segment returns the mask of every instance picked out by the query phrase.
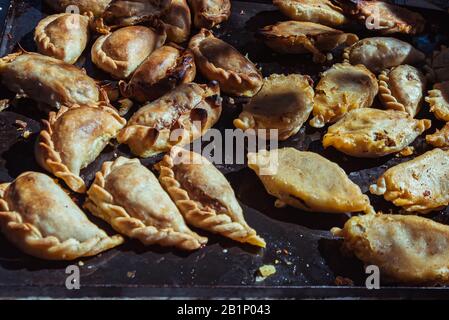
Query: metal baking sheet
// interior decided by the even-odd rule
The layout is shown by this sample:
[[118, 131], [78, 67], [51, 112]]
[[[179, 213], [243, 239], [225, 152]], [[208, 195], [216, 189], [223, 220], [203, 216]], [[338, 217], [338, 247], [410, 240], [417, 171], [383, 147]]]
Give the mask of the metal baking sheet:
[[[51, 262], [36, 259], [21, 253], [0, 235], [0, 298], [33, 297], [81, 298], [86, 297], [163, 297], [206, 298], [210, 297], [275, 298], [332, 298], [365, 297], [378, 298], [449, 297], [449, 291], [444, 288], [428, 288], [398, 287], [393, 284], [382, 284], [381, 290], [367, 290], [364, 285], [366, 275], [361, 262], [354, 258], [342, 255], [339, 249], [341, 242], [331, 236], [328, 230], [335, 226], [343, 226], [349, 215], [334, 215], [322, 213], [307, 213], [295, 208], [274, 208], [274, 199], [267, 194], [255, 174], [243, 165], [217, 165], [230, 181], [243, 208], [247, 220], [266, 240], [267, 248], [262, 250], [202, 232], [209, 237], [209, 244], [203, 249], [189, 253], [154, 246], [146, 247], [131, 239], [123, 245], [95, 257], [73, 262]], [[316, 81], [320, 72], [330, 66], [314, 66], [310, 56], [280, 56], [273, 53], [253, 36], [259, 27], [285, 19], [271, 4], [233, 1], [232, 18], [214, 31], [217, 35], [237, 48], [260, 66], [265, 76], [274, 73], [307, 73]], [[29, 170], [42, 171], [34, 160], [33, 147], [44, 114], [37, 110], [33, 101], [23, 100], [0, 114], [0, 181], [10, 181], [23, 172]], [[407, 159], [393, 156], [371, 160], [350, 158], [332, 150], [323, 151], [320, 141], [324, 131], [305, 126], [298, 134], [280, 145], [320, 153], [343, 167], [351, 179], [367, 193], [368, 187], [387, 168]], [[50, 12], [41, 1], [13, 0], [8, 12], [0, 47], [1, 56], [17, 50], [19, 46], [26, 50], [34, 51], [33, 30], [38, 21]], [[424, 10], [425, 15], [432, 23], [429, 33], [417, 38], [406, 39], [429, 53], [433, 47], [446, 40], [447, 16]], [[97, 160], [81, 173], [89, 183], [102, 162], [113, 159], [114, 154], [131, 156], [125, 146], [111, 146], [106, 149]], [[65, 288], [66, 267], [71, 264], [79, 264], [81, 272], [81, 289], [72, 291]], [[225, 98], [225, 113], [216, 127], [221, 129], [232, 128], [232, 119], [238, 115], [242, 100], [233, 105]], [[275, 264], [277, 273], [261, 282], [256, 281], [258, 267], [266, 264]], [[96, 69], [86, 56], [78, 63], [97, 79], [107, 79], [106, 75]], [[25, 140], [15, 124], [16, 120], [25, 121], [33, 134]], [[396, 210], [380, 198], [369, 196], [377, 210]], [[432, 219], [445, 223], [449, 222], [449, 210], [431, 214]], [[353, 285], [337, 286], [334, 281], [338, 275], [353, 280]], [[413, 144], [419, 154], [427, 148], [421, 137]], [[4, 88], [0, 88], [0, 99], [14, 96]], [[143, 160], [150, 169], [160, 157]], [[112, 230], [100, 220], [88, 216], [107, 230]], [[435, 119], [424, 110], [420, 116]], [[434, 121], [434, 128], [441, 127], [442, 123]], [[84, 200], [78, 197], [78, 204]]]

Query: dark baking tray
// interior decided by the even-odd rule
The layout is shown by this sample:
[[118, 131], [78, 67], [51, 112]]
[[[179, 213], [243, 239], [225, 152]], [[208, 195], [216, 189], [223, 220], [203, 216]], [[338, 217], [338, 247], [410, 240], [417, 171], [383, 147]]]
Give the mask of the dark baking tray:
[[[211, 297], [234, 298], [440, 298], [449, 297], [449, 290], [442, 288], [426, 288], [398, 287], [393, 284], [382, 284], [381, 290], [369, 290], [364, 287], [365, 276], [362, 263], [356, 259], [342, 255], [339, 249], [341, 242], [331, 236], [328, 230], [334, 226], [342, 226], [349, 216], [305, 212], [292, 208], [277, 209], [273, 205], [274, 199], [267, 194], [255, 174], [243, 165], [217, 165], [231, 182], [248, 221], [267, 240], [267, 249], [260, 250], [208, 234], [210, 240], [208, 246], [191, 254], [158, 247], [144, 247], [139, 242], [130, 240], [123, 245], [93, 258], [84, 259], [81, 268], [81, 290], [70, 291], [65, 288], [65, 266], [76, 263], [42, 261], [23, 254], [0, 236], [0, 298], [37, 297], [65, 298], [112, 297], [207, 298]], [[314, 80], [327, 66], [315, 66], [309, 56], [277, 56], [255, 39], [254, 34], [258, 28], [285, 18], [270, 4], [234, 1], [231, 21], [214, 30], [216, 34], [236, 47], [259, 65], [264, 74], [297, 72], [311, 75]], [[41, 170], [34, 160], [33, 145], [40, 127], [40, 121], [45, 115], [37, 111], [32, 101], [24, 100], [0, 114], [0, 181], [10, 181], [25, 170]], [[280, 145], [317, 152], [336, 162], [345, 169], [349, 176], [366, 193], [370, 184], [387, 168], [407, 159], [393, 156], [372, 160], [353, 159], [331, 150], [323, 151], [320, 141], [323, 131], [304, 126], [298, 134]], [[34, 51], [33, 28], [48, 10], [40, 1], [12, 0], [9, 8], [0, 47], [1, 56], [17, 50], [19, 43], [24, 49]], [[431, 33], [420, 38], [408, 39], [424, 50], [431, 51], [433, 46], [446, 39], [443, 31], [447, 26], [447, 17], [430, 12], [423, 12], [432, 22]], [[90, 182], [103, 161], [113, 159], [114, 153], [129, 155], [129, 151], [123, 146], [113, 146], [106, 149], [96, 161], [82, 172], [84, 178]], [[232, 128], [232, 119], [238, 114], [242, 101], [238, 99], [236, 105], [231, 105], [225, 96], [225, 112], [217, 128]], [[277, 273], [261, 282], [256, 282], [257, 269], [264, 264], [276, 264]], [[26, 122], [33, 135], [25, 140], [14, 123], [18, 119]], [[80, 64], [97, 79], [108, 78], [93, 67], [87, 57]], [[376, 209], [389, 210], [395, 209], [378, 197], [370, 197]], [[337, 275], [353, 279], [354, 286], [335, 286]], [[448, 221], [448, 210], [431, 214], [432, 218], [444, 223]], [[427, 148], [421, 137], [414, 144], [417, 151], [422, 154]], [[0, 88], [0, 99], [14, 96], [4, 88]], [[156, 157], [142, 161], [149, 167], [160, 158]], [[108, 226], [89, 215], [92, 219], [108, 230]], [[441, 127], [443, 123], [435, 122], [434, 127]], [[422, 116], [432, 117], [423, 110]]]

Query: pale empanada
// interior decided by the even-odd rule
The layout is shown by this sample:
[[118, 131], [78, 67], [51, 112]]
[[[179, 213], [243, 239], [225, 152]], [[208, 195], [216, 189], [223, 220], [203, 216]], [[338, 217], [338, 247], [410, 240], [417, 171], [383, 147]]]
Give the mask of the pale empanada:
[[77, 14], [63, 13], [48, 16], [40, 21], [36, 27], [34, 38], [39, 52], [46, 55], [62, 60], [70, 64], [74, 64], [81, 55], [86, 47], [89, 37], [89, 17]]
[[164, 44], [166, 37], [165, 31], [162, 29], [155, 30], [142, 26], [129, 26], [117, 30], [109, 34], [104, 35], [98, 38], [92, 47], [91, 53], [92, 61], [96, 66], [112, 75], [114, 77], [120, 79], [127, 79], [153, 51]]
[[449, 284], [449, 257], [448, 253], [449, 243], [449, 227], [426, 218], [412, 215], [371, 214], [353, 217], [346, 222], [343, 229], [334, 228], [332, 232], [336, 235], [344, 238], [343, 248], [345, 252], [351, 252], [367, 265], [374, 265], [379, 267], [381, 280], [412, 284]]
[[438, 50], [434, 51], [431, 58], [429, 62], [433, 75], [433, 80], [439, 82], [449, 81], [449, 47], [443, 46]]
[[448, 148], [449, 146], [449, 123], [446, 123], [444, 127], [440, 130], [438, 130], [434, 133], [426, 136], [426, 142], [429, 144], [439, 148]]
[[402, 64], [415, 64], [425, 60], [425, 55], [408, 43], [398, 39], [390, 37], [373, 37], [360, 40], [350, 47], [345, 49], [343, 56], [346, 61], [354, 65], [358, 64], [362, 64], [364, 65], [373, 72], [378, 73], [385, 69], [398, 66]]
[[208, 29], [202, 29], [198, 34], [191, 38], [189, 46], [195, 57], [196, 64], [203, 76], [210, 80], [215, 80], [219, 82], [221, 90], [225, 93], [238, 96], [252, 96], [259, 91], [263, 81], [261, 73], [252, 62], [233, 47], [227, 43], [217, 38]]
[[435, 84], [432, 90], [429, 91], [427, 96], [426, 96], [425, 100], [430, 106], [430, 111], [434, 113], [435, 117], [441, 120], [445, 121], [449, 121], [449, 80], [444, 82]]
[[26, 253], [42, 259], [55, 260], [73, 260], [81, 257], [92, 256], [121, 244], [124, 240], [120, 235], [108, 236], [105, 232], [89, 221], [84, 212], [79, 209], [66, 192], [55, 183], [53, 179], [42, 173], [30, 172], [25, 172], [12, 182], [0, 185], [0, 228], [6, 238]]
[[331, 26], [339, 26], [348, 23], [348, 20], [340, 7], [336, 5], [330, 0], [273, 0], [273, 4], [277, 6], [283, 14], [294, 20], [301, 21], [313, 22]]
[[246, 223], [243, 212], [229, 183], [220, 171], [206, 159], [198, 154], [174, 146], [169, 155], [165, 155], [162, 161], [155, 166], [160, 173], [159, 181], [174, 201], [187, 223], [199, 228], [222, 235], [239, 242], [265, 247], [265, 241]]
[[141, 103], [154, 100], [160, 97], [172, 89], [181, 84], [191, 82], [195, 78], [196, 70], [193, 54], [189, 50], [185, 50], [172, 44], [163, 46], [157, 49], [137, 68], [128, 84], [124, 82], [120, 82], [120, 89], [123, 96], [139, 101]]
[[102, 15], [112, 0], [46, 0], [45, 2], [52, 8], [59, 13], [62, 13], [70, 11], [80, 11], [74, 13], [81, 13], [79, 14], [90, 13], [97, 17]]
[[274, 196], [278, 199], [275, 204], [279, 207], [287, 204], [306, 211], [335, 213], [356, 212], [372, 212], [372, 208], [368, 197], [362, 193], [359, 187], [350, 180], [342, 168], [316, 153], [300, 151], [293, 148], [283, 148], [270, 151], [265, 150], [255, 153], [248, 153], [248, 166], [257, 173], [268, 193]]
[[378, 78], [379, 80], [379, 97], [381, 101], [386, 108], [406, 112], [413, 117], [419, 112], [424, 98], [424, 92], [426, 88], [426, 78], [419, 70], [412, 66], [406, 65], [400, 65], [400, 66], [387, 70], [382, 71]]
[[[234, 125], [238, 128], [244, 130], [251, 129], [258, 130], [273, 129], [278, 130], [278, 140], [285, 140], [297, 133], [309, 116], [312, 110], [313, 106], [314, 91], [309, 77], [297, 74], [283, 75], [273, 74], [269, 77], [264, 79], [264, 83], [261, 90], [254, 96], [253, 96], [248, 104], [244, 105], [242, 113], [234, 121]], [[267, 133], [266, 137], [270, 136]]]
[[329, 128], [326, 134], [323, 138], [323, 146], [326, 148], [331, 146], [344, 153], [356, 157], [370, 158], [377, 157], [381, 157], [393, 153], [399, 152], [409, 145], [420, 135], [431, 126], [431, 121], [426, 119], [422, 120], [413, 119], [408, 113], [394, 110], [383, 110], [371, 108], [364, 108], [351, 110], [346, 114], [336, 123]]
[[138, 159], [129, 159], [120, 157], [114, 161], [104, 163], [101, 171], [97, 172], [95, 179], [87, 194], [88, 196], [84, 206], [96, 216], [106, 221], [117, 231], [131, 238], [137, 239], [146, 245], [158, 244], [164, 246], [171, 246], [186, 250], [195, 250], [206, 244], [207, 238], [201, 237], [189, 229], [185, 223], [181, 214], [169, 196], [162, 188], [154, 174], [140, 163]]
[[264, 27], [259, 32], [265, 43], [268, 46], [276, 52], [294, 54], [306, 53], [308, 52], [313, 53], [314, 61], [321, 63], [325, 62], [327, 58], [325, 53], [330, 51], [343, 44], [347, 45], [351, 45], [359, 40], [356, 34], [348, 33], [322, 25], [310, 22], [290, 21], [285, 21]]
[[395, 205], [403, 208], [408, 212], [418, 212], [424, 214], [433, 211], [442, 209], [449, 204], [449, 151], [444, 151], [440, 149], [433, 149], [414, 159], [395, 166], [389, 169], [378, 179], [377, 184], [371, 185], [370, 189], [371, 193], [384, 196], [385, 200], [390, 201]]
[[43, 120], [43, 127], [36, 145], [36, 160], [45, 169], [64, 181], [74, 191], [81, 193], [86, 192], [86, 187], [84, 182], [79, 175], [81, 170], [96, 159], [112, 138], [115, 138], [118, 133], [126, 124], [126, 120], [120, 117], [115, 110], [106, 106], [73, 106], [69, 109], [63, 106], [57, 113], [51, 112], [49, 116], [49, 120]]
[[190, 35], [191, 25], [191, 12], [186, 0], [172, 0], [170, 5], [166, 11], [161, 18], [164, 25], [168, 40], [177, 43], [181, 43], [188, 40]]
[[350, 110], [358, 108], [365, 108], [371, 106], [378, 91], [378, 83], [375, 75], [362, 65], [351, 65], [346, 62], [341, 64], [335, 64], [321, 75], [321, 79], [315, 89], [315, 93], [313, 115], [314, 116], [310, 122], [311, 126], [318, 128], [322, 127], [327, 123], [331, 123], [335, 122]]
[[147, 105], [139, 109], [130, 119], [127, 125], [119, 134], [117, 138], [120, 143], [128, 144], [133, 154], [146, 158], [159, 153], [168, 151], [174, 145], [185, 145], [200, 137], [217, 122], [221, 114], [221, 101], [218, 83], [215, 82], [210, 85], [201, 85], [194, 83], [182, 84], [158, 99]]
[[411, 11], [404, 7], [388, 3], [384, 1], [368, 0], [359, 0], [353, 1], [343, 0], [339, 0], [344, 12], [360, 21], [367, 29], [380, 32], [382, 34], [392, 34], [394, 33], [413, 34], [421, 33], [424, 29], [426, 21], [421, 14]]
[[193, 12], [194, 23], [195, 27], [199, 29], [203, 28], [210, 29], [216, 25], [227, 20], [231, 14], [231, 0], [188, 0], [188, 1]]
[[25, 53], [19, 52], [4, 57], [0, 59], [0, 77], [3, 84], [12, 91], [26, 96], [39, 102], [44, 103], [54, 108], [59, 109], [61, 105], [70, 106], [77, 104], [83, 105], [97, 104], [101, 98], [99, 87], [96, 82], [83, 71], [74, 66], [57, 59], [35, 53]]

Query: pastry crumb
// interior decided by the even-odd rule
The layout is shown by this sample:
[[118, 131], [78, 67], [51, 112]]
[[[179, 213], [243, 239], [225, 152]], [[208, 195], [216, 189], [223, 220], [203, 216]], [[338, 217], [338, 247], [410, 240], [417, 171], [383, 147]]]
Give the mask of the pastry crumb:
[[79, 261], [78, 264], [80, 267], [84, 266], [84, 262], [83, 261]]
[[343, 277], [341, 276], [337, 276], [335, 279], [335, 285], [340, 286], [354, 286], [354, 283], [352, 279]]
[[15, 125], [19, 128], [17, 129], [22, 130], [26, 128], [27, 127], [27, 123], [25, 121], [19, 120], [15, 120]]
[[0, 112], [6, 109], [10, 106], [9, 99], [4, 99], [0, 100]]
[[409, 146], [405, 148], [395, 155], [398, 157], [406, 157], [412, 155], [413, 155], [414, 151], [414, 147], [411, 147]]
[[262, 277], [266, 278], [276, 273], [276, 269], [275, 266], [271, 265], [264, 265], [259, 268], [259, 272]]
[[127, 273], [127, 277], [131, 279], [135, 278], [136, 272], [137, 271], [130, 271], [128, 272]]
[[22, 138], [28, 139], [31, 134], [31, 131], [27, 130], [25, 130], [22, 135], [24, 137]]
[[243, 10], [241, 10], [240, 13], [240, 15], [245, 15], [245, 11]]

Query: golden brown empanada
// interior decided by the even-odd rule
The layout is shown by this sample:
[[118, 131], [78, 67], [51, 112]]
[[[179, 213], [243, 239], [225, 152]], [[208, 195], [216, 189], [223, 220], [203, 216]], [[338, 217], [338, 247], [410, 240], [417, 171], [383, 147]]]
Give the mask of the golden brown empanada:
[[166, 35], [163, 29], [154, 30], [143, 26], [129, 26], [117, 30], [109, 34], [104, 35], [98, 38], [92, 47], [91, 54], [93, 63], [101, 69], [109, 73], [114, 77], [120, 79], [127, 79], [153, 51], [163, 45], [166, 39]]
[[390, 201], [396, 206], [403, 207], [406, 212], [418, 212], [423, 214], [444, 208], [449, 204], [449, 151], [444, 151], [440, 149], [434, 149], [411, 160], [395, 166], [389, 169], [378, 179], [377, 183], [370, 186], [371, 193], [384, 196], [385, 200]]
[[188, 40], [190, 35], [191, 23], [191, 12], [186, 0], [171, 0], [171, 4], [163, 15], [161, 20], [164, 24], [167, 35], [167, 40], [177, 43], [181, 43]]
[[343, 56], [346, 61], [354, 65], [358, 64], [362, 64], [364, 65], [373, 72], [378, 73], [385, 69], [398, 66], [402, 64], [415, 64], [424, 61], [425, 57], [424, 53], [416, 49], [408, 43], [398, 39], [390, 37], [373, 37], [360, 40], [350, 47], [346, 48]]
[[186, 250], [195, 250], [206, 244], [207, 238], [201, 237], [189, 229], [185, 223], [181, 214], [169, 196], [162, 188], [154, 174], [140, 163], [138, 159], [129, 159], [120, 157], [114, 161], [104, 163], [101, 171], [97, 172], [94, 182], [87, 193], [88, 197], [84, 206], [96, 216], [106, 221], [117, 231], [131, 238], [137, 239], [146, 245], [158, 244], [164, 246], [171, 246]]
[[443, 46], [438, 50], [434, 51], [430, 60], [429, 63], [431, 67], [433, 78], [432, 80], [439, 82], [449, 81], [449, 47]]
[[131, 98], [142, 103], [154, 100], [160, 97], [172, 89], [181, 84], [191, 82], [195, 78], [196, 72], [196, 68], [193, 55], [189, 50], [185, 50], [174, 45], [165, 45], [153, 51], [147, 59], [137, 68], [128, 84], [124, 82], [120, 82], [120, 89], [123, 96]]
[[233, 47], [225, 42], [217, 38], [208, 29], [202, 29], [198, 34], [191, 38], [189, 46], [195, 57], [196, 64], [203, 76], [210, 80], [215, 80], [219, 82], [221, 90], [225, 93], [238, 96], [252, 96], [259, 91], [263, 81], [261, 73], [252, 62]]
[[430, 106], [430, 111], [434, 113], [435, 117], [441, 120], [445, 121], [449, 121], [449, 80], [444, 82], [435, 84], [432, 90], [429, 91], [427, 96], [426, 96], [425, 100]]
[[379, 97], [381, 101], [386, 108], [406, 112], [413, 117], [419, 112], [424, 98], [424, 92], [426, 88], [426, 78], [419, 70], [412, 66], [406, 65], [400, 65], [400, 66], [387, 70], [382, 71], [378, 78], [379, 80]]
[[86, 13], [90, 13], [97, 17], [102, 15], [112, 0], [46, 0], [45, 2], [52, 8], [59, 13], [64, 13], [68, 11], [66, 10], [78, 8], [79, 12], [75, 12], [82, 14]]
[[322, 25], [310, 22], [290, 21], [284, 21], [262, 28], [259, 33], [267, 45], [276, 52], [293, 54], [308, 53], [312, 53], [315, 62], [321, 63], [325, 62], [327, 58], [325, 53], [330, 51], [343, 44], [351, 45], [359, 40], [356, 34], [348, 33]]
[[120, 117], [115, 110], [106, 106], [73, 106], [70, 108], [62, 107], [57, 113], [51, 112], [49, 116], [49, 120], [43, 120], [43, 127], [36, 145], [36, 160], [45, 169], [64, 181], [75, 192], [83, 193], [87, 190], [84, 182], [79, 175], [81, 170], [96, 159], [112, 138], [115, 138], [118, 133], [126, 124], [126, 120]]
[[46, 104], [54, 108], [59, 109], [61, 105], [70, 106], [76, 104], [85, 105], [96, 104], [101, 100], [100, 91], [95, 81], [91, 78], [83, 71], [74, 66], [57, 59], [35, 53], [27, 53], [19, 52], [4, 57], [0, 59], [0, 77], [3, 84], [10, 90], [35, 100]]
[[181, 146], [187, 144], [200, 137], [217, 122], [221, 114], [221, 101], [218, 83], [214, 82], [209, 85], [201, 85], [194, 83], [182, 84], [160, 98], [141, 108], [130, 118], [127, 125], [119, 134], [117, 138], [120, 143], [127, 144], [130, 148], [132, 153], [145, 158], [159, 153], [168, 151], [172, 146], [176, 145]]
[[449, 146], [449, 123], [446, 123], [444, 127], [440, 130], [438, 130], [434, 133], [426, 136], [426, 142], [431, 145], [435, 147], [442, 148], [448, 148]]
[[353, 217], [347, 221], [343, 229], [334, 228], [332, 232], [336, 235], [344, 238], [343, 249], [347, 252], [352, 252], [367, 265], [374, 265], [380, 268], [380, 276], [382, 280], [411, 284], [445, 284], [449, 282], [449, 258], [448, 254], [449, 240], [449, 227], [423, 217], [409, 215], [374, 214]]
[[367, 213], [373, 211], [368, 197], [361, 192], [360, 188], [349, 179], [344, 171], [338, 165], [315, 153], [300, 151], [293, 148], [283, 148], [270, 151], [265, 150], [255, 153], [248, 153], [248, 166], [256, 172], [264, 185], [268, 193], [277, 198], [275, 205], [279, 207], [286, 205], [290, 205], [306, 211], [335, 213], [356, 212], [362, 211]]
[[66, 192], [55, 183], [53, 179], [42, 173], [30, 172], [25, 172], [12, 182], [0, 185], [0, 229], [6, 238], [26, 253], [39, 258], [51, 260], [73, 260], [81, 257], [92, 256], [121, 244], [124, 240], [120, 235], [108, 236], [105, 232], [89, 221], [84, 212], [79, 209]]
[[216, 25], [221, 23], [225, 21], [230, 17], [231, 13], [231, 0], [188, 0], [190, 6], [193, 12], [194, 22], [195, 27], [199, 29], [203, 28], [210, 29]]
[[323, 138], [323, 144], [324, 148], [331, 146], [344, 153], [356, 157], [361, 157], [365, 158], [380, 157], [393, 153], [399, 152], [409, 145], [420, 135], [431, 126], [431, 121], [426, 119], [422, 120], [413, 119], [408, 113], [394, 110], [383, 110], [371, 108], [365, 108], [361, 109], [355, 109], [348, 112], [336, 123], [329, 128], [326, 134]]
[[327, 123], [331, 123], [335, 122], [351, 109], [370, 107], [374, 99], [378, 92], [378, 83], [375, 75], [362, 65], [351, 65], [347, 63], [340, 64], [335, 64], [321, 75], [321, 79], [315, 89], [315, 93], [313, 115], [314, 116], [310, 122], [311, 126], [318, 128], [322, 127]]
[[370, 0], [358, 0], [354, 1], [340, 0], [339, 2], [343, 8], [344, 12], [360, 21], [360, 23], [366, 26], [368, 30], [378, 31], [382, 34], [392, 34], [394, 33], [413, 34], [421, 33], [424, 29], [426, 21], [421, 14], [411, 11], [406, 8], [382, 1]]
[[294, 20], [301, 21], [313, 22], [331, 26], [339, 26], [347, 23], [348, 20], [343, 13], [343, 11], [340, 7], [336, 5], [330, 0], [273, 0], [273, 4], [277, 6], [283, 14]]
[[[264, 83], [261, 90], [254, 96], [253, 96], [248, 104], [244, 105], [242, 113], [234, 121], [234, 125], [238, 128], [243, 130], [252, 129], [256, 130], [273, 129], [278, 130], [278, 140], [285, 140], [297, 133], [309, 116], [312, 110], [313, 106], [314, 91], [309, 77], [297, 74], [283, 75], [273, 74], [269, 77], [264, 79]], [[267, 133], [266, 137], [270, 136]]]
[[174, 146], [169, 155], [165, 155], [162, 161], [155, 166], [160, 173], [159, 181], [174, 201], [187, 223], [199, 228], [222, 235], [239, 242], [265, 247], [266, 243], [246, 222], [241, 208], [229, 183], [220, 171], [206, 159], [198, 154]]

